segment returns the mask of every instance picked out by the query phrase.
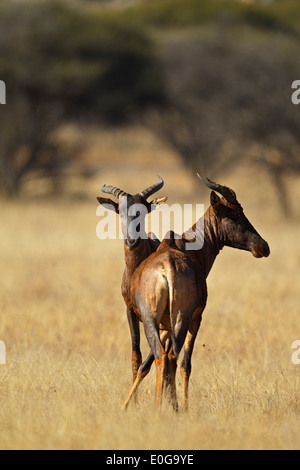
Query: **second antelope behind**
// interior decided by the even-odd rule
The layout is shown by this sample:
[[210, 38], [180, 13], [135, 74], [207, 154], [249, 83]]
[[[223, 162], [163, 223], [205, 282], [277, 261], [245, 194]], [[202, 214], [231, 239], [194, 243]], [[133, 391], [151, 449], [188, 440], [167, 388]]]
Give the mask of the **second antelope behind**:
[[[146, 335], [156, 367], [156, 385], [155, 402], [159, 406], [162, 402], [164, 388], [166, 389], [174, 409], [178, 409], [175, 378], [178, 356], [183, 347], [183, 357], [180, 368], [183, 388], [182, 406], [185, 411], [188, 406], [188, 388], [191, 369], [191, 359], [196, 336], [199, 329], [207, 298], [207, 288], [206, 279], [219, 252], [226, 246], [248, 251], [256, 258], [268, 257], [270, 253], [268, 244], [257, 232], [246, 217], [243, 210], [232, 189], [213, 182], [198, 175], [201, 181], [212, 190], [210, 198], [212, 203], [204, 215], [204, 246], [198, 250], [187, 250], [186, 245], [191, 239], [183, 234], [181, 239], [176, 239], [171, 231], [170, 237], [164, 239], [156, 252], [150, 255], [137, 269], [132, 277], [130, 289], [130, 304], [137, 317], [143, 322]], [[142, 364], [123, 407], [126, 409], [132, 396], [145, 375]], [[196, 232], [201, 224], [196, 224], [185, 233]], [[221, 198], [216, 193], [221, 194]]]

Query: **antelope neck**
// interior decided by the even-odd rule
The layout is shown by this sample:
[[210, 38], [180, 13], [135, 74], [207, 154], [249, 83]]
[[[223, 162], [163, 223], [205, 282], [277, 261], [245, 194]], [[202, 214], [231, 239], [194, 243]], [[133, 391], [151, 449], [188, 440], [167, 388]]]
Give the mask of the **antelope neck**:
[[125, 255], [125, 260], [126, 268], [128, 273], [133, 274], [133, 273], [142, 261], [148, 257], [151, 252], [152, 252], [150, 247], [146, 240], [143, 240], [143, 244], [140, 239], [138, 243], [134, 248], [130, 248], [127, 244], [125, 239], [124, 241]]
[[203, 248], [199, 252], [202, 259], [200, 260], [204, 263], [205, 269], [205, 276], [207, 277], [211, 269], [216, 257], [223, 248], [224, 244], [222, 243], [220, 235], [218, 229], [218, 223], [215, 215], [211, 206], [210, 206], [204, 215], [204, 241]]

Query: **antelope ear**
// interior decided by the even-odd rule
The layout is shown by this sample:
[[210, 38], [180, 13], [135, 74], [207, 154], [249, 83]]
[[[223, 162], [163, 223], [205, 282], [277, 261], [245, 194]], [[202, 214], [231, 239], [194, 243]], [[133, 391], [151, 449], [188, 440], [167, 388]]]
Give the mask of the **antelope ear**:
[[220, 198], [214, 191], [211, 191], [210, 200], [210, 201], [215, 213], [217, 214], [219, 208]]
[[97, 198], [98, 202], [102, 205], [104, 205], [106, 209], [109, 209], [117, 213], [119, 213], [119, 204], [112, 200], [108, 198], [98, 197]]
[[166, 196], [162, 197], [158, 197], [153, 199], [150, 203], [151, 207], [153, 205], [159, 206], [163, 204], [167, 201], [168, 197]]

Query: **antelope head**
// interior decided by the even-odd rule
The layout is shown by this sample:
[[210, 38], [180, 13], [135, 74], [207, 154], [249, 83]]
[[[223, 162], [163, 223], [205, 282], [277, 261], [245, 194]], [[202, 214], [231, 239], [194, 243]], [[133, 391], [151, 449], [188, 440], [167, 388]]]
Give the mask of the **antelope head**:
[[[245, 215], [242, 207], [237, 200], [235, 192], [231, 189], [214, 182], [197, 174], [200, 179], [208, 188], [212, 189], [210, 198], [212, 208], [217, 220], [217, 226], [218, 236], [222, 245], [228, 246], [243, 250], [250, 251], [255, 258], [268, 257], [270, 253], [268, 244], [258, 233], [249, 221]], [[217, 192], [223, 197], [221, 198], [215, 193]]]
[[98, 202], [107, 208], [113, 210], [120, 215], [121, 219], [123, 233], [127, 246], [131, 249], [135, 248], [145, 233], [145, 218], [147, 214], [161, 205], [167, 200], [167, 197], [157, 197], [149, 202], [146, 200], [152, 195], [157, 192], [164, 186], [164, 182], [162, 178], [158, 176], [159, 181], [150, 186], [139, 193], [132, 195], [116, 187], [103, 185], [101, 189], [103, 193], [109, 194], [114, 196], [118, 199], [118, 203], [109, 198], [97, 197]]

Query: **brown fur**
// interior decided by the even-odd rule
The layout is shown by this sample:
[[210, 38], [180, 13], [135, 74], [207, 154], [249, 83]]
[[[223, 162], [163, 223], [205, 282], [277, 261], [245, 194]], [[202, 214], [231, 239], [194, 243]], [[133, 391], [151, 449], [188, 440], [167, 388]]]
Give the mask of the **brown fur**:
[[[140, 193], [133, 195], [124, 192], [115, 187], [109, 186], [107, 190], [103, 185], [102, 190], [118, 197], [120, 201], [116, 202], [110, 199], [101, 197], [97, 198], [99, 203], [105, 205], [109, 204], [121, 218], [122, 222], [127, 222], [122, 224], [124, 239], [124, 247], [125, 267], [122, 279], [121, 290], [127, 309], [127, 317], [130, 330], [132, 345], [132, 366], [133, 382], [135, 381], [138, 370], [142, 362], [142, 356], [140, 348], [140, 334], [139, 321], [131, 308], [130, 295], [130, 283], [133, 275], [138, 266], [152, 253], [158, 248], [160, 241], [153, 236], [153, 234], [148, 234], [148, 238], [139, 238], [136, 240], [129, 240], [127, 236], [127, 225], [131, 218], [127, 218], [129, 208], [134, 204], [141, 204], [145, 206], [148, 212], [162, 204], [166, 201], [167, 197], [162, 197], [156, 198], [149, 202], [147, 200], [147, 193], [150, 189], [152, 194], [162, 187], [163, 183], [161, 179], [161, 183], [154, 185]], [[126, 204], [119, 197], [127, 195]]]
[[[182, 406], [185, 411], [188, 407], [188, 387], [191, 370], [191, 358], [196, 336], [200, 326], [203, 311], [207, 301], [207, 288], [206, 279], [218, 254], [224, 246], [228, 246], [249, 251], [256, 257], [267, 257], [270, 253], [268, 245], [260, 236], [245, 216], [242, 208], [236, 199], [232, 201], [234, 193], [231, 189], [231, 202], [219, 197], [213, 190], [211, 194], [211, 204], [204, 216], [204, 244], [201, 250], [189, 251], [185, 249], [186, 238], [184, 233], [181, 239], [176, 239], [171, 231], [170, 238], [163, 240], [156, 252], [147, 257], [139, 266], [133, 274], [130, 284], [129, 296], [127, 300], [131, 309], [144, 324], [145, 333], [155, 361], [157, 375], [155, 401], [157, 405], [161, 404], [164, 386], [168, 385], [170, 396], [174, 409], [178, 409], [176, 394], [175, 378], [177, 359], [183, 346], [184, 352], [181, 369], [183, 388], [183, 395]], [[134, 383], [123, 406], [126, 409], [134, 392], [145, 375], [145, 369], [142, 365], [138, 372]], [[196, 231], [196, 224], [192, 229]]]

